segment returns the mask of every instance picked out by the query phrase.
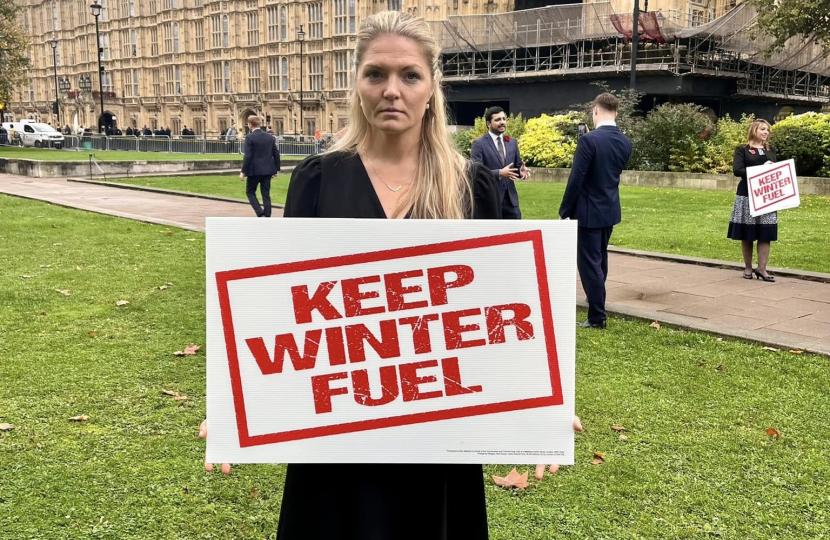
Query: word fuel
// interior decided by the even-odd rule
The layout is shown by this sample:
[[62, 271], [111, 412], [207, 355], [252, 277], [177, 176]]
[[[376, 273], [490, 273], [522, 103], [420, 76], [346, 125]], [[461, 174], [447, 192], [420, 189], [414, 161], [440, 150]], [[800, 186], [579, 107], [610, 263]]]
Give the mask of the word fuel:
[[791, 177], [782, 178], [783, 174], [780, 170], [770, 173], [760, 178], [758, 188], [753, 188], [753, 193], [756, 198], [761, 197], [763, 203], [773, 202], [785, 196], [784, 188], [793, 184]]
[[[473, 268], [462, 264], [378, 275], [318, 283], [311, 294], [308, 285], [291, 286], [295, 321], [298, 325], [310, 324], [315, 311], [327, 321], [354, 320], [364, 316], [388, 313], [391, 317], [380, 321], [378, 334], [365, 324], [358, 322], [331, 327], [306, 330], [302, 337], [303, 349], [301, 353], [295, 334], [289, 333], [275, 335], [273, 354], [268, 351], [263, 337], [247, 338], [246, 343], [263, 375], [276, 375], [284, 372], [286, 354], [294, 371], [315, 370], [321, 343], [325, 342], [330, 366], [360, 364], [366, 361], [366, 346], [371, 347], [381, 359], [403, 358], [398, 332], [410, 333], [414, 347], [407, 355], [425, 355], [431, 353], [438, 339], [448, 351], [506, 343], [505, 327], [512, 326], [519, 341], [534, 339], [534, 328], [530, 321], [531, 309], [527, 304], [517, 303], [454, 310], [415, 316], [395, 317], [396, 313], [429, 307], [449, 306], [448, 290], [469, 286], [475, 279]], [[364, 406], [383, 406], [400, 398], [405, 402], [482, 392], [482, 386], [462, 384], [458, 356], [452, 357], [378, 366], [382, 394], [376, 398], [370, 387], [368, 369], [359, 369], [311, 376], [311, 386], [316, 414], [330, 413], [333, 409], [332, 397], [349, 393], [348, 386], [333, 384], [350, 378], [353, 401]], [[422, 391], [420, 385], [437, 382], [439, 374], [443, 379], [444, 390]], [[465, 339], [464, 333], [480, 331], [482, 325], [487, 329], [487, 339]], [[343, 307], [341, 313], [329, 299], [338, 285]], [[407, 297], [424, 292], [425, 287], [429, 299], [408, 301]], [[365, 306], [363, 302], [383, 298], [384, 305]]]

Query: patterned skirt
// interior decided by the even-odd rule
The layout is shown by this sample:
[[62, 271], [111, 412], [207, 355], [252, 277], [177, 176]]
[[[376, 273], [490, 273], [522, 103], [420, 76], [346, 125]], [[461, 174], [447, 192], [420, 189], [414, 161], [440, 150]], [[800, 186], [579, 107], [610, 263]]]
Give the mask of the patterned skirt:
[[728, 238], [735, 240], [769, 242], [777, 240], [777, 211], [756, 217], [750, 215], [749, 201], [747, 196], [741, 196], [736, 196], [728, 229]]

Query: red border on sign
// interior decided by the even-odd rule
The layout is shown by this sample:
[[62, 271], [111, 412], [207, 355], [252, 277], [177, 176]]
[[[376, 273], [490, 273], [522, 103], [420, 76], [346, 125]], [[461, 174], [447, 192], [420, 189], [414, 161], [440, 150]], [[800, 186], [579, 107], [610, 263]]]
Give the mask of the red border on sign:
[[[752, 187], [750, 181], [755, 178], [767, 175], [776, 170], [786, 167], [790, 168], [790, 178], [793, 178], [794, 172], [790, 163], [785, 163], [780, 166], [769, 169], [768, 171], [762, 174], [756, 175], [748, 179], [748, 186], [750, 197], [753, 202], [754, 207], [755, 197], [752, 193]], [[783, 198], [760, 207], [755, 207], [755, 211], [758, 211], [796, 196], [797, 193], [795, 183], [793, 183], [793, 193]]]
[[[215, 274], [217, 284], [220, 310], [224, 333], [240, 446], [246, 447], [406, 425], [550, 406], [562, 405], [563, 401], [547, 275], [541, 230], [507, 234], [341, 256], [219, 272]], [[359, 264], [518, 243], [530, 242], [533, 248], [541, 308], [541, 314], [551, 380], [551, 395], [542, 397], [427, 412], [258, 435], [249, 435], [228, 287], [230, 281]]]

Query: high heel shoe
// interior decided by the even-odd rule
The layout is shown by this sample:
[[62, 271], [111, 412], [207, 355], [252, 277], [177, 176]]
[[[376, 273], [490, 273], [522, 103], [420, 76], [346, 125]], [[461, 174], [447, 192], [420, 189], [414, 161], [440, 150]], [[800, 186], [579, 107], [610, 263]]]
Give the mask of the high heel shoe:
[[754, 276], [752, 270], [750, 273], [744, 273], [742, 278], [750, 280], [754, 279]]
[[754, 269], [753, 272], [757, 278], [765, 282], [774, 282], [775, 280], [776, 279], [772, 276], [768, 275], [769, 276], [764, 276], [756, 269]]

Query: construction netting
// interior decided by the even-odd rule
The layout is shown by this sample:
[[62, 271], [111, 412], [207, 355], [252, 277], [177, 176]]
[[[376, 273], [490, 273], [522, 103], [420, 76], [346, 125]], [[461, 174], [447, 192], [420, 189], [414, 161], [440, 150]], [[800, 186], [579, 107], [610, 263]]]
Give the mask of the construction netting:
[[[633, 17], [631, 13], [615, 13], [609, 2], [590, 2], [493, 14], [450, 16], [448, 20], [430, 22], [434, 33], [439, 39], [444, 53], [480, 52], [565, 45], [586, 40], [632, 38]], [[641, 13], [639, 22], [640, 40], [653, 40], [660, 44], [683, 40], [707, 41], [717, 49], [737, 54], [746, 61], [779, 69], [800, 71], [830, 75], [830, 58], [822, 46], [812, 41], [792, 38], [782, 50], [771, 55], [764, 54], [772, 39], [756, 29], [757, 13], [750, 4], [740, 4], [720, 17], [704, 24], [697, 24], [687, 12], [672, 10]]]

